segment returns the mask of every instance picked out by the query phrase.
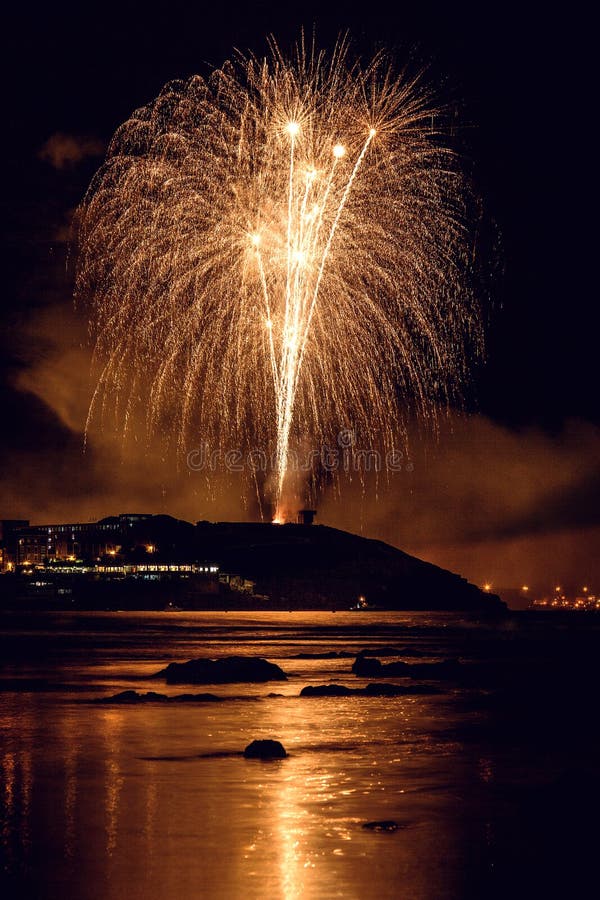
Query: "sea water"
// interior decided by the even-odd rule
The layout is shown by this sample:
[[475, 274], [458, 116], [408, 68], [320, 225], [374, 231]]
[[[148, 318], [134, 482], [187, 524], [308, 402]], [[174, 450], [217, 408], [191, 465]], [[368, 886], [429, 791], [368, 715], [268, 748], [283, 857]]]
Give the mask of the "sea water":
[[[519, 657], [518, 646], [544, 647], [546, 633], [561, 637], [558, 623], [513, 617], [502, 623], [486, 623], [457, 614], [368, 611], [341, 613], [101, 613], [69, 612], [3, 613], [0, 622], [0, 847], [4, 896], [93, 900], [217, 898], [453, 898], [501, 896], [511, 884], [515, 897], [539, 877], [523, 843], [532, 838], [521, 822], [535, 790], [547, 791], [572, 763], [572, 750], [530, 734], [503, 735], [486, 684], [426, 681], [440, 693], [387, 697], [299, 697], [303, 686], [335, 683], [355, 688], [370, 682], [351, 673], [352, 656], [362, 650], [394, 646], [408, 663], [459, 658], [465, 667], [495, 658]], [[261, 656], [281, 666], [289, 680], [257, 684], [171, 686], [150, 677], [170, 662], [234, 655]], [[212, 692], [223, 702], [122, 704], [94, 702], [128, 689], [175, 694]], [[280, 740], [288, 758], [269, 762], [245, 759], [241, 751], [256, 737]], [[577, 750], [593, 766], [593, 750], [583, 740]], [[379, 820], [395, 822], [393, 830], [364, 827]], [[330, 651], [350, 654], [332, 659], [315, 658]], [[399, 685], [416, 682], [396, 677], [383, 680]]]

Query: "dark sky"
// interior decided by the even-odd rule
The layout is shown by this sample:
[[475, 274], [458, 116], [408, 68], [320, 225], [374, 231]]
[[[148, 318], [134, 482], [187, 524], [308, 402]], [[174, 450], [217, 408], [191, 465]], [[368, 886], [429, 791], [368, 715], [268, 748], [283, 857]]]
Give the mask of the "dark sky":
[[385, 3], [375, 0], [358, 6], [349, 2], [288, 4], [271, 2], [162, 4], [158, 11], [145, 4], [20, 4], [4, 15], [3, 140], [1, 336], [0, 391], [3, 421], [0, 516], [90, 518], [136, 505], [195, 518], [244, 514], [234, 493], [224, 505], [214, 504], [202, 484], [185, 482], [174, 472], [157, 471], [155, 461], [136, 462], [134, 476], [100, 436], [82, 457], [82, 428], [90, 391], [85, 318], [73, 309], [68, 259], [69, 221], [115, 128], [137, 107], [151, 100], [168, 79], [205, 72], [231, 55], [233, 47], [262, 52], [269, 32], [285, 47], [297, 38], [301, 26], [316, 33], [319, 44], [331, 45], [340, 31], [349, 28], [357, 52], [368, 55], [383, 44], [401, 62], [428, 66], [428, 80], [459, 113], [460, 131], [456, 137], [484, 203], [486, 291], [482, 290], [487, 353], [467, 400], [473, 418], [447, 427], [435, 447], [414, 446], [414, 472], [373, 499], [356, 496], [355, 520], [331, 495], [323, 498], [321, 520], [366, 531], [481, 581], [590, 580], [598, 571], [600, 426], [596, 391], [598, 360], [593, 312], [597, 289], [592, 276], [593, 170], [595, 101], [592, 95], [592, 24], [584, 7], [573, 3], [554, 13], [548, 4]]

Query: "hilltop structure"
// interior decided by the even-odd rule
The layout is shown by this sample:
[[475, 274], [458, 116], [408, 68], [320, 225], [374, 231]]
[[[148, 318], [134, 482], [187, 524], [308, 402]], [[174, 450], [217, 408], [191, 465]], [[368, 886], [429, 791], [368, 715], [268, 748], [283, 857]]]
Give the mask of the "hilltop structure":
[[126, 513], [89, 523], [31, 525], [24, 520], [0, 520], [2, 579], [1, 590], [17, 584], [26, 597], [39, 596], [65, 597], [77, 605], [160, 608], [167, 602], [186, 608], [208, 608], [349, 609], [359, 596], [367, 599], [359, 608], [492, 610], [504, 608], [500, 600], [458, 576], [385, 544], [322, 525], [311, 525], [315, 511], [301, 511], [298, 524], [185, 522], [166, 515]]

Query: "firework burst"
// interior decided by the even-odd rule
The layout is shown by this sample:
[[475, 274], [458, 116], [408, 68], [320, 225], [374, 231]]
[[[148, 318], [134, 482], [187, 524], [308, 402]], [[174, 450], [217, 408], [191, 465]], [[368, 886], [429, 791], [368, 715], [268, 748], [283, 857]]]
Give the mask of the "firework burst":
[[80, 209], [76, 294], [90, 299], [99, 377], [89, 416], [114, 416], [126, 431], [143, 403], [148, 429], [176, 436], [180, 444], [199, 437], [216, 446], [266, 449], [274, 462], [269, 497], [282, 516], [291, 446], [325, 446], [344, 426], [369, 435], [381, 445], [393, 449], [403, 442], [403, 411], [409, 402], [430, 419], [440, 399], [448, 403], [464, 376], [467, 341], [479, 338], [475, 308], [464, 281], [470, 255], [464, 184], [454, 157], [434, 130], [435, 111], [417, 81], [396, 75], [383, 55], [364, 67], [351, 59], [345, 40], [329, 56], [301, 44], [288, 61], [274, 44], [268, 58], [240, 57], [209, 76], [168, 83], [156, 100], [136, 112], [118, 130]]

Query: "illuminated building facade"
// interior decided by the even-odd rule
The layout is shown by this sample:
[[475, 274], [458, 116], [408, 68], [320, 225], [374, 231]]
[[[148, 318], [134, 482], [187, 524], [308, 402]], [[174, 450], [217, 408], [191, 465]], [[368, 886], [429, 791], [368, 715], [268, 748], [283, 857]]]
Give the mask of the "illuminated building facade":
[[0, 563], [4, 572], [17, 568], [49, 566], [77, 563], [95, 567], [100, 571], [118, 570], [123, 572], [132, 568], [156, 571], [174, 571], [194, 566], [194, 570], [214, 574], [218, 568], [207, 565], [199, 566], [193, 534], [193, 526], [168, 516], [126, 513], [104, 518], [96, 522], [37, 525], [33, 526], [26, 520], [0, 520]]
[[0, 519], [0, 572], [5, 572], [13, 570], [17, 564], [19, 532], [29, 526], [29, 521], [22, 519]]

